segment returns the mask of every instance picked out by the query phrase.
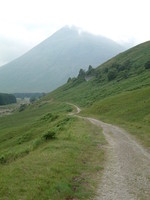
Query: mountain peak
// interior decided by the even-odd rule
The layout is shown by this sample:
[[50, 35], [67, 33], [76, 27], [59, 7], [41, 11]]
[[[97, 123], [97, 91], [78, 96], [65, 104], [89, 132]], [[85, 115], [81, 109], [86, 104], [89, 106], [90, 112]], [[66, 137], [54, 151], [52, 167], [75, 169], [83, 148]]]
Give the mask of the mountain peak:
[[15, 60], [3, 66], [0, 70], [0, 91], [5, 92], [47, 92], [53, 90], [67, 81], [68, 77], [72, 77], [77, 75], [80, 68], [87, 69], [90, 64], [95, 67], [109, 59], [124, 50], [120, 45], [110, 39], [97, 36], [91, 34], [83, 31], [79, 28], [74, 26], [65, 26], [56, 32], [51, 36], [22, 56]]

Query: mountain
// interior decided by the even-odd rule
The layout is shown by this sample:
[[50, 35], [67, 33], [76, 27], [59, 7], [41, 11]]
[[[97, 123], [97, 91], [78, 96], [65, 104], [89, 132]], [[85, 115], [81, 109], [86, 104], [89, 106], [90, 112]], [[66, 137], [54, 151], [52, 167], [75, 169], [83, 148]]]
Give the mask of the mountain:
[[59, 30], [47, 39], [38, 45], [22, 56], [15, 60], [5, 65], [0, 68], [0, 91], [5, 92], [42, 92], [46, 92], [51, 91], [55, 89], [59, 86], [65, 83], [68, 77], [77, 75], [80, 68], [87, 69], [88, 66], [91, 65], [95, 67], [119, 53], [125, 49], [115, 42], [107, 38], [100, 36], [96, 36], [86, 32], [81, 32], [78, 28], [74, 27], [70, 28], [66, 26]]

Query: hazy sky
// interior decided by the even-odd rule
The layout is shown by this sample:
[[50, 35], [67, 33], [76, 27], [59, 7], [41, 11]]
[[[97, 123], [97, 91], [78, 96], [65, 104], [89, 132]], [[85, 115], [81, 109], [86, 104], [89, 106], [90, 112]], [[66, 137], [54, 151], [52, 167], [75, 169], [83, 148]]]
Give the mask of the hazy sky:
[[73, 25], [81, 27], [86, 30], [95, 34], [100, 34], [120, 42], [130, 42], [136, 44], [143, 42], [150, 39], [150, 0], [0, 0], [0, 65], [1, 65], [21, 55], [48, 37], [60, 28], [66, 25]]

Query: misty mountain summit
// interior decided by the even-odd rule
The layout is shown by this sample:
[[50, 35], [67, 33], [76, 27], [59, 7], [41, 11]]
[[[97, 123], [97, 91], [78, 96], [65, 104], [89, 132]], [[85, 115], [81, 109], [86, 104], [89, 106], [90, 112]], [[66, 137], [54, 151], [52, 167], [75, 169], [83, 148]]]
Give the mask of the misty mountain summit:
[[109, 39], [102, 36], [98, 36], [85, 32], [81, 31], [75, 27], [71, 27], [66, 26], [61, 29], [22, 56], [11, 62], [5, 65], [0, 68], [0, 91], [3, 92], [13, 93], [14, 92], [48, 92], [53, 90], [67, 81], [68, 77], [72, 77], [77, 75], [80, 68], [87, 69], [89, 65], [96, 67], [124, 50], [124, 48], [117, 43]]

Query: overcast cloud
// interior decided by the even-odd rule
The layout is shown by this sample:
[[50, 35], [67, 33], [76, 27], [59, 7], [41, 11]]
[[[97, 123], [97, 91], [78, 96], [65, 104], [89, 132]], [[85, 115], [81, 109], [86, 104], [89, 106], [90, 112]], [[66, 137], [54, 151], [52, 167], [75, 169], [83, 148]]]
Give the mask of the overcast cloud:
[[73, 25], [81, 27], [86, 30], [95, 34], [100, 34], [122, 43], [130, 43], [137, 44], [150, 39], [150, 28], [149, 24], [150, 14], [149, 10], [150, 6], [150, 0], [0, 0], [0, 65], [4, 64], [21, 55], [48, 37], [60, 28], [66, 25]]

